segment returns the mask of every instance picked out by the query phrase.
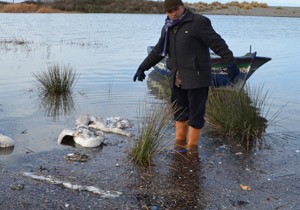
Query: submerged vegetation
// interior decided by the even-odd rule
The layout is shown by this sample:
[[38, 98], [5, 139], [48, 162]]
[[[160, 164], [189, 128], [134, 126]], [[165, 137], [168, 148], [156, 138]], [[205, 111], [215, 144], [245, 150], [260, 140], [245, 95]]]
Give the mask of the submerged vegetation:
[[19, 48], [17, 47], [21, 47], [21, 49], [23, 49], [30, 52], [31, 48], [30, 46], [33, 42], [25, 40], [22, 38], [18, 38], [14, 37], [11, 39], [6, 39], [0, 40], [0, 49], [6, 51], [4, 52], [13, 51], [17, 51]]
[[[69, 12], [94, 13], [149, 13], [147, 14], [163, 13], [162, 1], [138, 0], [72, 0], [73, 1], [67, 0], [38, 0], [36, 1], [25, 1], [21, 3], [14, 4], [2, 2], [0, 0], [0, 12], [27, 13], [46, 13]], [[210, 4], [199, 1], [200, 2], [194, 3], [185, 3], [186, 6], [196, 11], [209, 11], [214, 10], [225, 9], [229, 7], [244, 9], [262, 8], [266, 8], [269, 6], [265, 3], [259, 3], [255, 1], [250, 3], [246, 2], [239, 3], [238, 1], [232, 1], [228, 3], [224, 4], [216, 1]]]
[[34, 76], [37, 80], [38, 84], [41, 89], [43, 94], [51, 95], [55, 95], [70, 94], [72, 89], [76, 82], [78, 78], [78, 77], [73, 69], [70, 65], [59, 66], [58, 64], [54, 64], [54, 65], [48, 67], [48, 69], [42, 72], [38, 73], [34, 73]]

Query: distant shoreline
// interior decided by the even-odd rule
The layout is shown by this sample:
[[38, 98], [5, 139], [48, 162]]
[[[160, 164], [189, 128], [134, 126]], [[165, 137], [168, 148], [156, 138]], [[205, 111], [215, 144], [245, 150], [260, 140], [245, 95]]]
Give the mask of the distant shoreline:
[[289, 17], [300, 18], [300, 7], [278, 7], [258, 8], [246, 9], [242, 9], [235, 7], [227, 7], [229, 8], [222, 9], [218, 9], [206, 11], [193, 10], [197, 13], [199, 13], [205, 15], [228, 15], [247, 16], [255, 16], [276, 17]]
[[[162, 2], [150, 1], [139, 1], [127, 0], [126, 3], [118, 0], [112, 0], [106, 3], [90, 4], [84, 4], [80, 3], [80, 0], [75, 0], [71, 5], [69, 2], [62, 1], [51, 3], [18, 3], [14, 4], [10, 3], [4, 3], [0, 1], [0, 13], [116, 13], [139, 14], [163, 14]], [[205, 15], [220, 15], [243, 16], [255, 16], [278, 17], [289, 17], [300, 18], [300, 7], [283, 7], [279, 6], [275, 7], [266, 5], [268, 4], [255, 2], [249, 3], [240, 3], [234, 2], [223, 4], [217, 2], [210, 4], [201, 2], [197, 3], [185, 3], [186, 7], [197, 13]]]

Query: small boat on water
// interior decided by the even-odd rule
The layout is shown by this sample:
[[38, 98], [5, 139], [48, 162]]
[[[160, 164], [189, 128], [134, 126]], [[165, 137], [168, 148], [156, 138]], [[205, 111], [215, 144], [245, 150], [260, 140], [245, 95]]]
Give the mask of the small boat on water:
[[[235, 57], [237, 64], [240, 69], [240, 73], [234, 83], [229, 82], [229, 78], [227, 75], [227, 69], [225, 64], [221, 62], [221, 57], [213, 53], [211, 53], [212, 76], [212, 82], [214, 87], [222, 87], [230, 85], [234, 85], [240, 89], [244, 86], [246, 82], [255, 71], [260, 67], [272, 59], [268, 57], [257, 56], [257, 52], [251, 52], [251, 47], [249, 52], [242, 56]], [[153, 67], [154, 72], [161, 76], [166, 76], [170, 73], [166, 66], [166, 58], [165, 58]], [[153, 46], [147, 46], [148, 55], [152, 50]]]

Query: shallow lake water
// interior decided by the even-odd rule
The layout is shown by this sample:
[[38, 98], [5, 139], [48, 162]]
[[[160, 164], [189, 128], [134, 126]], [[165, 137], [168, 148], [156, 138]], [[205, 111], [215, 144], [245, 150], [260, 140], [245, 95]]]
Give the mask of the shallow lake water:
[[[146, 82], [139, 82], [133, 83], [132, 78], [138, 66], [147, 54], [146, 49], [148, 45], [154, 45], [159, 37], [160, 32], [165, 16], [161, 15], [119, 14], [0, 14], [0, 132], [14, 139], [16, 145], [13, 152], [0, 158], [6, 160], [17, 154], [23, 154], [30, 152], [48, 151], [55, 148], [65, 148], [55, 142], [62, 129], [73, 127], [78, 116], [88, 114], [102, 117], [121, 116], [136, 122], [139, 110], [144, 104], [157, 100], [148, 87]], [[298, 140], [300, 136], [300, 96], [300, 70], [298, 65], [300, 37], [300, 19], [292, 18], [227, 16], [209, 16], [215, 29], [225, 39], [235, 55], [242, 55], [249, 51], [250, 45], [253, 51], [257, 51], [259, 56], [271, 56], [272, 60], [263, 66], [248, 80], [247, 84], [254, 89], [263, 86], [263, 91], [268, 92], [266, 107], [267, 119], [269, 119], [280, 110], [280, 114], [267, 130], [266, 134], [281, 134], [292, 136], [292, 142], [286, 142], [287, 146], [292, 146], [299, 150], [300, 146]], [[72, 97], [66, 110], [53, 108], [53, 104], [46, 102], [40, 97], [33, 74], [43, 71], [53, 64], [70, 65], [78, 73], [79, 78], [73, 90]], [[20, 45], [19, 41], [25, 42]]]

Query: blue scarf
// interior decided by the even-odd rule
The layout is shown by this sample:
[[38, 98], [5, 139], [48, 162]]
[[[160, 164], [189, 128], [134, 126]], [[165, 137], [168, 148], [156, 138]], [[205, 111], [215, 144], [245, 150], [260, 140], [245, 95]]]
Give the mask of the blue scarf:
[[181, 22], [184, 17], [186, 13], [186, 10], [180, 17], [174, 20], [171, 20], [167, 17], [165, 21], [164, 29], [164, 33], [163, 37], [164, 41], [160, 55], [164, 57], [168, 54], [167, 49], [168, 33], [168, 29], [177, 25]]

